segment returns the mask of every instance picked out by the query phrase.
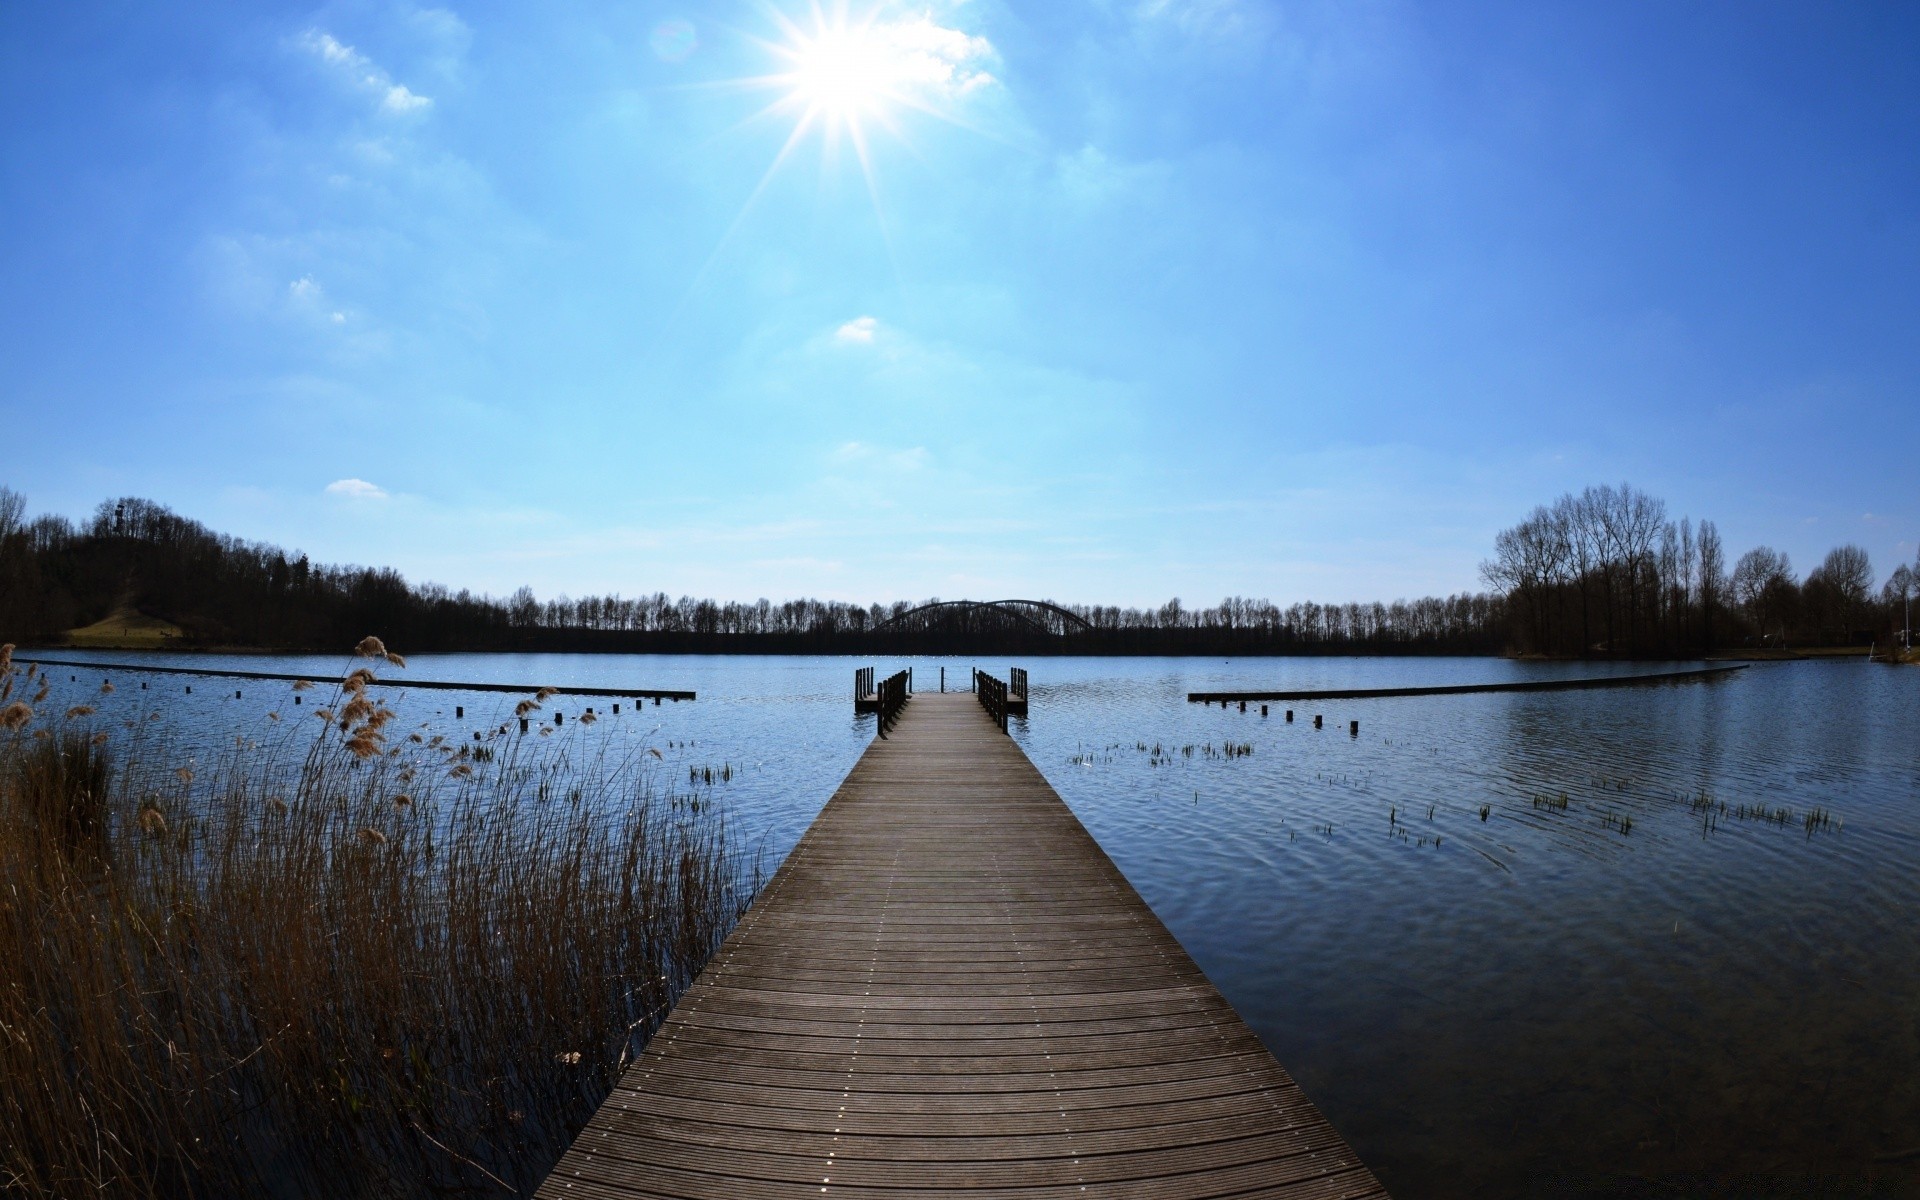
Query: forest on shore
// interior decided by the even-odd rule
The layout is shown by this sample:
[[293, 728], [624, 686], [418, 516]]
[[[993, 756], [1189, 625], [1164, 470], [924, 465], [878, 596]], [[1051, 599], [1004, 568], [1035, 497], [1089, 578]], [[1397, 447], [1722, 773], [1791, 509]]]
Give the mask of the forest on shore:
[[86, 642], [72, 632], [122, 619], [166, 629], [151, 645], [296, 651], [350, 644], [371, 630], [409, 651], [596, 651], [682, 653], [1363, 654], [1534, 654], [1605, 657], [1684, 656], [1727, 646], [1840, 645], [1888, 636], [1916, 582], [1913, 568], [1899, 567], [1877, 592], [1865, 551], [1843, 545], [1801, 580], [1783, 554], [1758, 546], [1729, 567], [1713, 523], [1670, 520], [1658, 499], [1624, 485], [1570, 494], [1502, 533], [1481, 573], [1490, 591], [1387, 602], [1291, 603], [1231, 597], [1211, 607], [1185, 607], [1177, 598], [1154, 608], [1024, 602], [1002, 607], [926, 602], [863, 605], [815, 599], [743, 602], [653, 595], [537, 598], [528, 587], [504, 598], [407, 580], [391, 568], [314, 564], [303, 553], [224, 535], [149, 500], [127, 497], [104, 501], [84, 523], [50, 513], [28, 518], [24, 496], [0, 486], [0, 640], [45, 645]]
[[1494, 556], [1481, 565], [1482, 579], [1507, 601], [1511, 650], [1560, 657], [1604, 656], [1661, 657], [1728, 649], [1887, 647], [1899, 638], [1920, 581], [1920, 562], [1898, 565], [1878, 588], [1868, 552], [1854, 543], [1837, 546], [1803, 577], [1796, 576], [1788, 556], [1764, 544], [1748, 550], [1729, 566], [1720, 534], [1711, 520], [1670, 519], [1664, 501], [1627, 485], [1590, 487], [1536, 508], [1524, 520], [1496, 535]]

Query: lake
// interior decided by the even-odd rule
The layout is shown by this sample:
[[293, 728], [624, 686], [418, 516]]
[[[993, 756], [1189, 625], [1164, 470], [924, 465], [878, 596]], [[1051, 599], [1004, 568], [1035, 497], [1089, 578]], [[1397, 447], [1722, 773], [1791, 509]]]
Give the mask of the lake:
[[[1417, 686], [1661, 669], [1643, 664], [1539, 664], [1490, 659], [1105, 659], [1030, 659], [1033, 712], [1010, 731], [1174, 934], [1397, 1196], [1920, 1195], [1920, 672], [1852, 661], [1768, 663], [1713, 682], [1585, 692], [1490, 694], [1293, 703], [1296, 719], [1186, 702], [1190, 690]], [[852, 668], [872, 662], [883, 675], [907, 662], [800, 657], [424, 655], [382, 677], [698, 691], [698, 702], [610, 710], [615, 698], [555, 697], [541, 715], [565, 714], [556, 736], [620, 754], [659, 749], [662, 787], [697, 787], [723, 804], [735, 832], [771, 872], [872, 737], [873, 719], [852, 714]], [[93, 702], [102, 721], [160, 714], [150, 751], [172, 765], [207, 765], [240, 738], [303, 740], [321, 688], [295, 708], [289, 684], [55, 668], [48, 710]], [[387, 694], [407, 725], [464, 738], [507, 722], [518, 695], [417, 691]], [[339, 675], [346, 658], [163, 657], [162, 664]], [[963, 687], [973, 660], [912, 659], [918, 688]], [[137, 654], [58, 652], [59, 659], [128, 662]], [[574, 719], [590, 705], [603, 719], [587, 728]]]

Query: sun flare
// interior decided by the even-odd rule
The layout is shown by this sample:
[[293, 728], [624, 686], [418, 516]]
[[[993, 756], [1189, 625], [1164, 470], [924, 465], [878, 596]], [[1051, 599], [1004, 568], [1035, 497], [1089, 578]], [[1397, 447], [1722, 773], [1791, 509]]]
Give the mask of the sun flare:
[[810, 142], [820, 148], [823, 179], [843, 163], [849, 149], [884, 228], [885, 221], [877, 175], [876, 134], [881, 133], [918, 155], [909, 133], [914, 117], [926, 118], [978, 133], [986, 131], [975, 119], [976, 108], [1000, 83], [991, 70], [999, 58], [993, 45], [982, 35], [939, 23], [929, 12], [902, 11], [897, 0], [879, 0], [865, 12], [849, 13], [850, 0], [815, 0], [806, 16], [791, 16], [772, 7], [767, 11], [779, 37], [751, 39], [766, 53], [772, 71], [728, 81], [723, 86], [775, 94], [740, 127], [771, 121], [789, 124], [786, 136], [722, 240], [723, 246], [786, 165]]
[[789, 78], [793, 98], [815, 116], [851, 121], [882, 115], [884, 107], [895, 100], [894, 90], [905, 74], [899, 51], [870, 28], [843, 27], [823, 29], [817, 35], [803, 38], [790, 48], [793, 65]]
[[940, 25], [927, 16], [890, 16], [884, 6], [857, 17], [840, 7], [829, 12], [815, 7], [805, 23], [777, 17], [785, 38], [768, 47], [784, 68], [758, 82], [771, 85], [782, 94], [770, 107], [793, 115], [796, 138], [812, 130], [832, 140], [844, 133], [860, 148], [871, 125], [901, 133], [898, 118], [905, 109], [957, 123], [962, 101], [995, 81], [984, 67], [994, 52], [984, 38]]

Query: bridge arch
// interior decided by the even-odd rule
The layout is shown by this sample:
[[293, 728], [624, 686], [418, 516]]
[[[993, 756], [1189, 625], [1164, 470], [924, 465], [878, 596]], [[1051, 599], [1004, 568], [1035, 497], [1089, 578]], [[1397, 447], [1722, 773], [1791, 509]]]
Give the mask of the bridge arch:
[[1054, 636], [1063, 636], [1088, 631], [1092, 626], [1081, 616], [1047, 600], [1003, 599], [990, 601], [937, 601], [921, 605], [892, 617], [874, 627], [876, 632], [996, 632], [1012, 630]]

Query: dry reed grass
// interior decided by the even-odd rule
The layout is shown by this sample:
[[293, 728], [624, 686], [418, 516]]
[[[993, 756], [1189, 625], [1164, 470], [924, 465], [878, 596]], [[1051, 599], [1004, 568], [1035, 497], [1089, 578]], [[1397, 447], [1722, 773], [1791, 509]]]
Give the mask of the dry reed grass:
[[529, 1194], [738, 916], [751, 894], [720, 823], [659, 803], [640, 769], [596, 755], [584, 743], [499, 736], [485, 758], [441, 740], [384, 750], [380, 704], [356, 711], [361, 689], [343, 686], [317, 736], [291, 755], [240, 744], [215, 768], [172, 770], [132, 735], [103, 742], [81, 716], [35, 731], [11, 709], [0, 739], [0, 1100], [0, 1192], [27, 1196], [334, 1197], [431, 1193], [488, 1195]]

